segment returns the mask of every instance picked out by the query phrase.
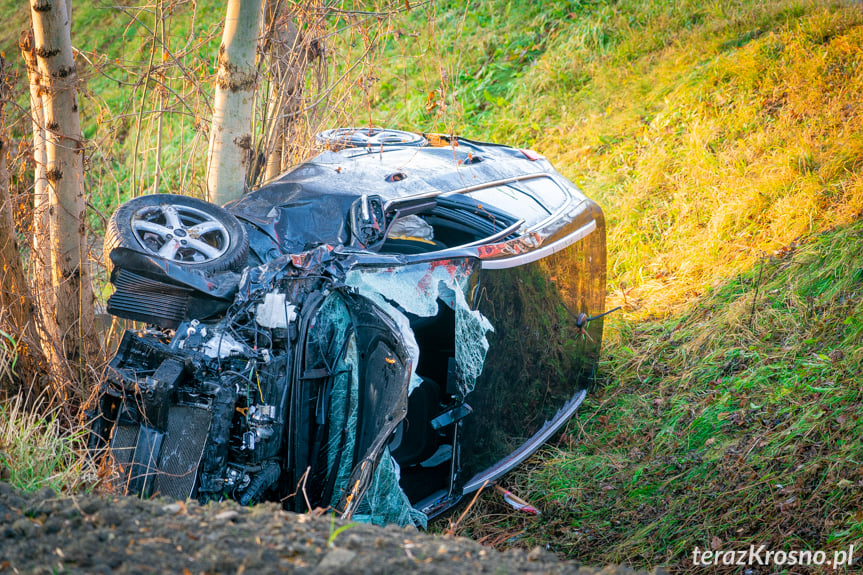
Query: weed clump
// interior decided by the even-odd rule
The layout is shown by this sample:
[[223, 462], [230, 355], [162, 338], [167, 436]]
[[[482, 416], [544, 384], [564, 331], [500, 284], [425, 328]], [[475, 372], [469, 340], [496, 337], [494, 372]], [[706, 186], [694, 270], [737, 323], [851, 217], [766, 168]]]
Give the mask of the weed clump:
[[91, 460], [86, 453], [86, 432], [82, 430], [69, 430], [58, 407], [48, 408], [44, 400], [39, 400], [28, 406], [23, 395], [16, 395], [0, 404], [0, 479], [25, 492], [34, 492], [46, 486], [57, 492], [80, 490], [94, 484], [97, 480], [96, 471]]

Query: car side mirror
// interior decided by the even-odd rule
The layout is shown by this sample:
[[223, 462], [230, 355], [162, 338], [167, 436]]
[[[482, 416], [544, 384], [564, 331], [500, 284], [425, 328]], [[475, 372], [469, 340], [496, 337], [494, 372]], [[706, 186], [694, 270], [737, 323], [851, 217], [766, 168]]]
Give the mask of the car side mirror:
[[351, 246], [358, 247], [362, 249], [372, 249], [383, 242], [386, 238], [386, 219], [384, 211], [384, 203], [380, 196], [364, 194], [351, 204], [349, 216], [350, 220]]

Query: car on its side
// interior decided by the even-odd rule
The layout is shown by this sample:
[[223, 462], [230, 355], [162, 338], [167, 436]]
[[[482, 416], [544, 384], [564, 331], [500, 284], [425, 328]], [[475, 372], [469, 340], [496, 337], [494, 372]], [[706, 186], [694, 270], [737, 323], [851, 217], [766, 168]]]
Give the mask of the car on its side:
[[518, 465], [572, 417], [593, 382], [601, 343], [606, 279], [605, 226], [601, 209], [534, 151], [452, 137], [376, 129], [337, 129], [318, 135], [323, 152], [223, 208], [186, 196], [162, 194], [132, 198], [113, 213], [105, 239], [114, 290], [107, 311], [145, 327], [127, 330], [112, 362], [94, 418], [90, 446], [109, 459], [122, 492], [202, 500], [281, 501], [289, 509], [331, 508], [343, 516], [393, 523], [422, 523]]

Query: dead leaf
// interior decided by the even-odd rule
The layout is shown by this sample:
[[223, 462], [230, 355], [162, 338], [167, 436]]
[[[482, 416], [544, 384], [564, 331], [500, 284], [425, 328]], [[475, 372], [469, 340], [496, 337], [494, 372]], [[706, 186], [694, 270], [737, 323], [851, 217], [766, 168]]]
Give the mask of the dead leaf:
[[436, 100], [437, 90], [431, 90], [428, 94], [426, 105], [426, 110], [430, 112], [432, 110], [437, 107], [438, 103]]
[[798, 507], [797, 499], [796, 496], [791, 496], [784, 500], [778, 504], [780, 511], [784, 511], [790, 509], [794, 509]]
[[845, 358], [844, 352], [840, 350], [833, 350], [827, 354], [831, 361], [835, 363], [839, 362]]
[[713, 536], [710, 542], [710, 545], [711, 549], [715, 551], [721, 548], [722, 544], [722, 540], [718, 537], [717, 536]]

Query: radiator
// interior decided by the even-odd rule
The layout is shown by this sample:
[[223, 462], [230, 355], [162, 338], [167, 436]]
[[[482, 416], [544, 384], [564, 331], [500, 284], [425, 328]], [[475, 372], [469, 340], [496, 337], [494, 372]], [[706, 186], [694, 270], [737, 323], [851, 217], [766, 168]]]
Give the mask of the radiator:
[[155, 495], [179, 499], [194, 498], [198, 469], [209, 432], [211, 413], [209, 409], [202, 407], [176, 405], [169, 408], [167, 429], [164, 433], [146, 425], [122, 423], [117, 425], [111, 439], [110, 446], [118, 471], [117, 485], [122, 493], [147, 497]]

